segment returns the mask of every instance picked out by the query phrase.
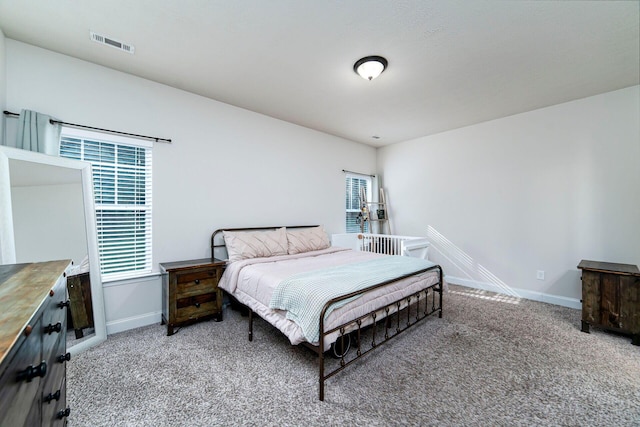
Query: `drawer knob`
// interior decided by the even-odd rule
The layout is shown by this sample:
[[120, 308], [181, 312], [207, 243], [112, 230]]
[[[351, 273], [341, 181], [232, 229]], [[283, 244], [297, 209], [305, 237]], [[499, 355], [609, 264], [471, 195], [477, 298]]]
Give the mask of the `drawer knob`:
[[71, 411], [70, 412], [70, 408], [66, 408], [65, 410], [62, 410], [58, 412], [56, 416], [58, 420], [59, 419], [62, 419], [69, 416]]
[[54, 332], [60, 333], [62, 329], [62, 324], [59, 322], [58, 321], [55, 325], [49, 324], [49, 325], [45, 327], [45, 332], [50, 335], [51, 334]]
[[194, 283], [195, 281], [195, 284], [200, 284], [200, 280], [199, 279], [195, 279]]
[[58, 400], [60, 399], [61, 395], [61, 391], [59, 390], [57, 390], [54, 394], [50, 393], [43, 399], [48, 403], [49, 403], [53, 400], [59, 401]]
[[40, 377], [45, 377], [47, 370], [47, 365], [45, 361], [42, 361], [39, 365], [35, 367], [31, 365], [24, 370], [19, 372], [16, 380], [21, 381], [31, 382], [33, 378]]
[[70, 301], [69, 300], [62, 302], [62, 301], [57, 304], [57, 306], [61, 309], [65, 308], [70, 306]]
[[196, 302], [195, 305], [196, 308], [200, 308], [201, 304], [198, 302]]
[[63, 355], [59, 355], [56, 360], [60, 363], [64, 363], [66, 361], [70, 361], [71, 357], [71, 355], [68, 351], [67, 353]]

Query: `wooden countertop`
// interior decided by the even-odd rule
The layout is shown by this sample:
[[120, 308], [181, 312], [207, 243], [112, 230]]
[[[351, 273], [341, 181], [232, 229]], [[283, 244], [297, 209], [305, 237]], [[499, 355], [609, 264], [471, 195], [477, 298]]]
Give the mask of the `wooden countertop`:
[[70, 266], [72, 260], [61, 260], [37, 263], [5, 265], [0, 265], [0, 363], [2, 363], [11, 348], [18, 339], [31, 318], [38, 310], [48, 296], [51, 289], [56, 283], [61, 274]]

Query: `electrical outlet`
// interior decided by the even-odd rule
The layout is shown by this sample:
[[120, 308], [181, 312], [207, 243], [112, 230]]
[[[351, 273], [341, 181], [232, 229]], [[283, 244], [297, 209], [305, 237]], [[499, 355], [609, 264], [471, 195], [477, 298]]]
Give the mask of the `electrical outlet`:
[[536, 278], [537, 276], [537, 280], [545, 280], [545, 272], [541, 270], [538, 270], [537, 273]]

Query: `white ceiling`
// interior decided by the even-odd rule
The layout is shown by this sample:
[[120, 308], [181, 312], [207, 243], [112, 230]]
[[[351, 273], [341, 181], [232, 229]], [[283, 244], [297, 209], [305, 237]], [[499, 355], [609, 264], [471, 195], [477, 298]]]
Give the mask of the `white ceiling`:
[[[0, 26], [6, 37], [69, 55], [283, 120], [373, 146], [386, 145], [634, 85], [640, 84], [640, 1], [547, 1], [275, 0], [101, 0], [0, 0]], [[367, 81], [354, 74], [352, 66], [361, 56], [380, 55], [388, 58], [389, 67], [377, 80]], [[90, 41], [89, 30], [134, 45], [134, 56]]]

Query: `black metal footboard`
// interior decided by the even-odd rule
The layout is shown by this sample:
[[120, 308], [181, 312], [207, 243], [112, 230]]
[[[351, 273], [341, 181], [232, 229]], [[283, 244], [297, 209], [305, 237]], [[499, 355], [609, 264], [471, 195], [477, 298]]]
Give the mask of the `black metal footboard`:
[[[317, 354], [319, 359], [319, 400], [324, 401], [325, 381], [368, 353], [427, 317], [436, 313], [442, 318], [443, 274], [442, 269], [438, 264], [431, 267], [351, 293], [332, 299], [325, 304], [319, 320], [319, 345], [313, 345], [309, 343], [301, 343]], [[330, 329], [325, 330], [324, 318], [327, 311], [332, 304], [342, 301], [391, 284], [409, 277], [419, 275], [431, 271], [437, 271], [438, 282], [427, 284], [420, 290], [350, 321]], [[337, 332], [336, 345], [342, 344], [343, 349], [347, 343], [355, 342], [356, 352], [337, 351], [337, 363], [327, 369], [327, 349], [324, 344], [326, 337]], [[253, 311], [248, 308], [249, 322], [249, 341], [253, 340]]]
[[[432, 267], [352, 293], [333, 299], [325, 304], [319, 322], [319, 329], [320, 333], [319, 346], [306, 345], [319, 354], [319, 400], [324, 401], [325, 381], [344, 369], [358, 359], [425, 318], [436, 313], [442, 318], [443, 275], [441, 266], [437, 265]], [[416, 292], [341, 325], [325, 331], [324, 322], [325, 313], [332, 304], [390, 284], [409, 277], [427, 272], [435, 269], [438, 273], [438, 282], [431, 284]], [[338, 366], [327, 370], [325, 365], [326, 351], [324, 347], [325, 337], [336, 332], [338, 330], [338, 337], [335, 342], [344, 348], [346, 340], [350, 343], [354, 340], [357, 347], [355, 352], [338, 354], [339, 360]], [[365, 346], [365, 340], [370, 344]], [[367, 333], [365, 338], [365, 328]]]

